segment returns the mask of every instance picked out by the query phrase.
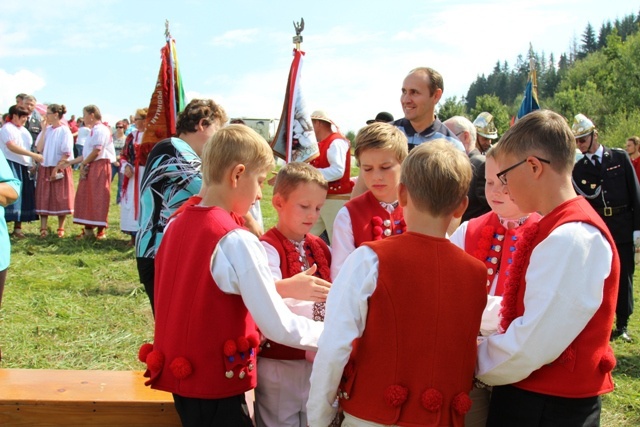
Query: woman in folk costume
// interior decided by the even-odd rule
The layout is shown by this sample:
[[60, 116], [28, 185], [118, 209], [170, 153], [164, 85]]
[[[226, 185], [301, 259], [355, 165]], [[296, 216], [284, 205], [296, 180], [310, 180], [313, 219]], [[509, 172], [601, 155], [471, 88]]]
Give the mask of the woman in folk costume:
[[8, 121], [0, 130], [0, 148], [5, 156], [15, 177], [21, 181], [21, 190], [18, 200], [13, 204], [6, 207], [4, 217], [7, 222], [14, 222], [13, 236], [20, 239], [25, 237], [21, 226], [23, 221], [32, 221], [37, 219], [35, 208], [35, 182], [30, 173], [35, 170], [35, 162], [42, 162], [43, 158], [41, 155], [30, 151], [33, 141], [31, 135], [25, 126], [30, 113], [24, 107], [13, 105], [9, 110]]
[[134, 117], [135, 121], [135, 129], [128, 135], [124, 146], [120, 156], [121, 167], [121, 171], [124, 177], [120, 199], [121, 215], [121, 230], [126, 234], [132, 235], [129, 245], [133, 246], [135, 242], [135, 236], [138, 229], [138, 216], [140, 187], [145, 167], [145, 163], [140, 158], [138, 154], [140, 145], [142, 141], [146, 125], [147, 108], [137, 109]]
[[[102, 117], [99, 108], [94, 105], [88, 105], [83, 110], [83, 120], [86, 126], [92, 130], [84, 146], [82, 155], [73, 160], [71, 164], [80, 164], [80, 178], [76, 195], [74, 222], [84, 226], [83, 231], [77, 238], [96, 238], [101, 240], [106, 238], [105, 230], [108, 224], [108, 213], [110, 201], [111, 163], [115, 161], [115, 151], [110, 130], [102, 121]], [[93, 232], [97, 226], [97, 235]]]
[[73, 137], [69, 127], [62, 124], [61, 120], [66, 112], [65, 105], [52, 104], [47, 107], [47, 126], [40, 134], [37, 141], [37, 151], [43, 155], [44, 159], [38, 173], [36, 192], [36, 211], [40, 217], [41, 222], [40, 231], [40, 237], [45, 238], [48, 234], [47, 222], [50, 215], [57, 216], [58, 220], [57, 236], [61, 239], [65, 234], [64, 225], [66, 216], [74, 214], [74, 202], [75, 194], [72, 169], [67, 162], [73, 153]]
[[[451, 242], [485, 263], [487, 267], [487, 305], [483, 314], [480, 334], [485, 337], [497, 332], [500, 320], [499, 315], [505, 283], [509, 274], [508, 268], [512, 261], [516, 243], [526, 225], [537, 222], [541, 216], [537, 213], [527, 213], [520, 211], [510, 198], [508, 191], [496, 175], [499, 170], [491, 149], [486, 154], [485, 172], [486, 176], [485, 192], [487, 201], [492, 210], [486, 214], [463, 223], [450, 237]], [[488, 389], [474, 388], [470, 395], [473, 401], [472, 409], [466, 414], [465, 425], [469, 427], [485, 425], [488, 413], [490, 393]]]

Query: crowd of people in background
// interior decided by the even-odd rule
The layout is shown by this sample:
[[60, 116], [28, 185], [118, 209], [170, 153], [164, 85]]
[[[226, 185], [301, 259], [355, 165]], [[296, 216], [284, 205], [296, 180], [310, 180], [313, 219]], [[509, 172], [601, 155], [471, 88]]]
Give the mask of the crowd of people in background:
[[[14, 222], [13, 237], [24, 238], [21, 223], [40, 219], [40, 238], [48, 237], [48, 216], [57, 216], [57, 237], [64, 238], [67, 215], [83, 228], [77, 239], [106, 239], [112, 180], [117, 179], [121, 228], [135, 248], [139, 277], [146, 290], [156, 322], [154, 344], [144, 344], [140, 352], [152, 387], [171, 392], [184, 425], [252, 425], [243, 393], [255, 387], [257, 426], [301, 426], [465, 425], [470, 426], [599, 425], [602, 395], [614, 389], [611, 375], [615, 362], [610, 340], [633, 341], [627, 328], [633, 309], [634, 253], [640, 245], [640, 137], [629, 137], [625, 151], [601, 146], [594, 122], [578, 113], [571, 127], [562, 116], [548, 110], [530, 112], [499, 137], [490, 112], [481, 112], [473, 122], [460, 115], [441, 122], [434, 111], [443, 94], [443, 77], [430, 67], [412, 69], [401, 84], [402, 119], [382, 111], [357, 133], [353, 148], [325, 109], [310, 114], [320, 153], [308, 163], [289, 163], [275, 177], [272, 203], [278, 215], [277, 225], [264, 231], [258, 208], [263, 184], [276, 164], [266, 140], [237, 119], [230, 124], [223, 108], [210, 99], [193, 99], [177, 117], [177, 134], [156, 144], [147, 155], [141, 150], [148, 110], [137, 109], [131, 125], [126, 119], [117, 121], [112, 132], [95, 104], [84, 107], [81, 118], [65, 120], [66, 106], [51, 103], [41, 116], [34, 97], [20, 94], [0, 130], [0, 201], [6, 222]], [[0, 302], [9, 255], [0, 250]], [[351, 178], [352, 156], [359, 167], [359, 177]], [[7, 225], [0, 221], [0, 238], [8, 241]], [[73, 185], [74, 167], [79, 175], [78, 188]], [[256, 327], [266, 336], [261, 344]]]

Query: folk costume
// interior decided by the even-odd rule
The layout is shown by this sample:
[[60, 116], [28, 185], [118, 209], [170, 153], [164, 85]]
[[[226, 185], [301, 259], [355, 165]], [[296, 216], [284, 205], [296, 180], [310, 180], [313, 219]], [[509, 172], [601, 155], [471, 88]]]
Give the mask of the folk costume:
[[[594, 154], [587, 154], [574, 165], [573, 176], [573, 184], [578, 194], [584, 196], [604, 221], [614, 239], [620, 260], [620, 277], [618, 298], [616, 310], [616, 329], [620, 331], [626, 330], [629, 318], [633, 311], [634, 304], [633, 297], [633, 278], [635, 269], [634, 250], [634, 240], [640, 237], [640, 187], [632, 164], [628, 155], [624, 150], [600, 146]], [[596, 166], [595, 155], [598, 161]]]
[[61, 178], [51, 178], [52, 172], [62, 158], [73, 159], [73, 137], [68, 127], [61, 124], [54, 129], [50, 124], [41, 138], [44, 137], [43, 160], [38, 172], [36, 190], [36, 214], [50, 216], [70, 215], [74, 214], [74, 205], [75, 193], [72, 169], [70, 166], [60, 170]]
[[[312, 358], [303, 351], [268, 340], [262, 346], [259, 356], [260, 370], [258, 374], [258, 385], [255, 391], [256, 401], [256, 424], [260, 427], [307, 427], [306, 405], [310, 387], [309, 382], [312, 366]], [[323, 239], [308, 233], [300, 243], [288, 239], [275, 227], [268, 231], [260, 238], [267, 254], [271, 271], [275, 281], [292, 277], [316, 264], [318, 268], [316, 275], [330, 282], [331, 253]], [[325, 304], [286, 298], [284, 303], [296, 314], [320, 322], [324, 320]]]
[[[140, 187], [145, 168], [145, 163], [140, 160], [136, 154], [137, 148], [140, 144], [144, 133], [134, 129], [127, 137], [120, 156], [120, 172], [123, 177], [122, 190], [120, 199], [121, 215], [121, 230], [128, 234], [135, 235], [138, 229], [138, 219], [140, 195]], [[133, 177], [127, 177], [124, 173], [126, 168], [131, 168], [133, 171]]]
[[256, 324], [265, 336], [275, 341], [313, 351], [322, 328], [320, 324], [293, 315], [276, 292], [264, 249], [257, 238], [238, 224], [239, 219], [218, 207], [189, 206], [168, 225], [157, 255], [155, 302], [156, 317], [154, 343], [142, 345], [139, 360], [146, 362], [150, 387], [173, 393], [184, 425], [202, 425], [203, 420], [192, 414], [193, 405], [223, 405], [226, 416], [208, 421], [216, 425], [252, 425], [244, 404], [244, 393], [256, 386], [256, 354], [260, 340]]
[[619, 274], [619, 264], [613, 240], [605, 224], [582, 197], [576, 197], [561, 204], [535, 224], [526, 228], [517, 243], [514, 259], [504, 293], [500, 333], [488, 337], [478, 345], [477, 377], [482, 382], [494, 386], [487, 426], [538, 425], [538, 420], [544, 417], [555, 420], [558, 425], [582, 425], [600, 414], [600, 395], [614, 390], [611, 372], [616, 363], [609, 341], [610, 327], [613, 319]]
[[88, 169], [85, 176], [80, 178], [76, 194], [75, 203], [74, 223], [87, 226], [108, 227], [108, 214], [110, 202], [111, 163], [115, 161], [115, 151], [112, 140], [112, 136], [109, 127], [98, 121], [91, 129], [91, 133], [84, 146], [82, 155], [85, 159], [95, 150], [99, 150], [98, 156], [84, 168]]
[[351, 156], [349, 143], [344, 136], [337, 132], [333, 132], [323, 140], [318, 142], [319, 155], [310, 163], [320, 171], [325, 179], [329, 182], [329, 186], [325, 203], [321, 210], [320, 217], [310, 232], [315, 235], [320, 235], [326, 230], [329, 240], [333, 234], [333, 224], [338, 211], [349, 200], [353, 185], [350, 179], [351, 167]]
[[406, 231], [406, 224], [403, 217], [403, 208], [396, 203], [387, 203], [378, 201], [370, 190], [347, 202], [344, 207], [340, 209], [334, 223], [334, 229], [332, 241], [332, 252], [331, 277], [335, 279], [346, 259], [356, 248], [366, 242], [380, 240], [393, 235], [401, 234]]
[[327, 301], [327, 316], [311, 378], [311, 390], [308, 405], [309, 423], [312, 427], [329, 425], [336, 411], [332, 406], [337, 390], [346, 420], [350, 417], [378, 425], [433, 426], [462, 426], [471, 404], [468, 394], [472, 387], [476, 355], [476, 344], [481, 315], [486, 303], [486, 268], [483, 263], [460, 250], [446, 239], [410, 232], [383, 240], [365, 243], [348, 258], [334, 282]]
[[0, 149], [4, 155], [15, 178], [21, 181], [21, 188], [18, 199], [12, 204], [6, 207], [4, 217], [7, 222], [28, 222], [38, 219], [35, 209], [35, 180], [29, 172], [33, 166], [33, 162], [31, 157], [14, 153], [7, 148], [7, 144], [16, 144], [26, 150], [30, 151], [33, 144], [31, 135], [27, 129], [23, 126], [18, 127], [13, 122], [7, 122], [0, 129]]

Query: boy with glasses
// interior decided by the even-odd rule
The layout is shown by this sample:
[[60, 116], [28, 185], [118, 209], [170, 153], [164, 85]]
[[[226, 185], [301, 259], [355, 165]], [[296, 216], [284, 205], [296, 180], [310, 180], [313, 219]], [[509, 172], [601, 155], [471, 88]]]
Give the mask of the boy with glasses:
[[479, 385], [493, 385], [487, 426], [536, 426], [551, 425], [576, 426], [599, 425], [601, 406], [600, 395], [614, 390], [611, 372], [615, 365], [615, 358], [609, 344], [609, 333], [613, 318], [618, 285], [619, 265], [614, 242], [604, 222], [582, 197], [577, 197], [571, 182], [575, 151], [574, 137], [563, 117], [549, 110], [538, 110], [527, 115], [510, 128], [495, 148], [495, 156], [501, 171], [497, 175], [507, 187], [512, 200], [522, 212], [538, 212], [544, 216], [539, 222], [526, 228], [517, 243], [503, 298], [502, 317], [498, 333], [488, 337], [479, 344], [476, 373]]

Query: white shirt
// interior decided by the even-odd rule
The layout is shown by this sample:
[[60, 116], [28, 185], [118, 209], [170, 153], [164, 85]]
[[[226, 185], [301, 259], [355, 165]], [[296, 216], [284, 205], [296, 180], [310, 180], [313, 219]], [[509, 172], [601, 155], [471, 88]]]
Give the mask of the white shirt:
[[332, 237], [331, 242], [332, 257], [331, 262], [331, 277], [334, 281], [340, 271], [342, 266], [349, 255], [356, 249], [354, 239], [352, 223], [348, 209], [343, 206], [338, 212], [334, 220]]
[[378, 276], [378, 257], [372, 249], [366, 246], [360, 246], [347, 258], [333, 284], [326, 303], [325, 327], [318, 344], [319, 350], [315, 359], [310, 380], [311, 385], [307, 408], [308, 424], [313, 427], [328, 426], [336, 414], [336, 409], [332, 405], [335, 401], [340, 380], [345, 366], [351, 353], [353, 340], [362, 336], [366, 323], [368, 311], [368, 300], [376, 289]]
[[585, 223], [573, 222], [560, 225], [532, 251], [525, 278], [527, 284], [524, 296], [525, 313], [515, 319], [504, 333], [490, 336], [479, 344], [476, 374], [480, 380], [490, 385], [501, 385], [515, 383], [526, 378], [534, 371], [558, 358], [580, 333], [591, 319], [602, 303], [605, 278], [609, 276], [613, 254], [610, 245], [598, 229]]
[[73, 149], [73, 137], [68, 126], [61, 125], [55, 128], [50, 125], [46, 127], [46, 131], [41, 133], [39, 137], [41, 139], [43, 134], [45, 139], [42, 154], [44, 158], [42, 165], [46, 167], [54, 167], [61, 159], [63, 155], [69, 155], [72, 159]]
[[211, 273], [213, 278], [223, 292], [241, 296], [245, 305], [263, 334], [270, 340], [290, 346], [306, 350], [317, 350], [318, 338], [322, 332], [323, 322], [316, 322], [293, 314], [285, 304], [283, 300], [277, 292], [264, 247], [256, 237], [248, 231], [243, 229], [237, 229], [230, 232], [221, 239], [212, 255], [211, 262]]
[[343, 139], [339, 138], [332, 141], [327, 151], [327, 159], [330, 165], [328, 168], [318, 168], [326, 180], [330, 182], [335, 181], [343, 177], [346, 169], [346, 156], [351, 144]]
[[96, 123], [91, 130], [91, 133], [85, 142], [83, 149], [83, 157], [86, 158], [96, 149], [101, 150], [95, 160], [107, 159], [111, 162], [115, 162], [115, 150], [112, 139], [111, 133], [108, 127], [101, 123]]
[[25, 166], [32, 166], [32, 159], [30, 156], [15, 154], [7, 148], [7, 144], [14, 144], [30, 152], [33, 141], [33, 138], [27, 129], [23, 126], [18, 127], [11, 122], [7, 122], [0, 129], [0, 148], [7, 159]]
[[91, 131], [92, 130], [85, 126], [81, 126], [83, 127], [79, 127], [78, 132], [76, 143], [76, 145], [81, 146], [83, 147], [87, 139], [90, 135]]

